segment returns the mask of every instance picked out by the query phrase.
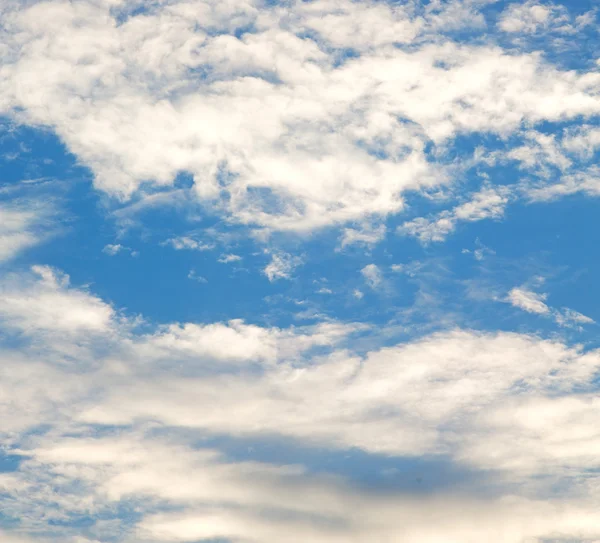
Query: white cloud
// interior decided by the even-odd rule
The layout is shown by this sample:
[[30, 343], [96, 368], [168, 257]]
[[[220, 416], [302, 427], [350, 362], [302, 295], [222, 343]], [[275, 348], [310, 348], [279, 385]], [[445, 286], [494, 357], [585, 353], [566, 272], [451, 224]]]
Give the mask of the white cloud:
[[592, 126], [583, 125], [567, 133], [562, 142], [563, 147], [569, 152], [575, 154], [581, 158], [586, 159], [591, 159], [596, 151], [600, 149], [600, 128]]
[[271, 253], [271, 261], [264, 269], [263, 273], [266, 275], [270, 282], [280, 279], [290, 279], [294, 269], [302, 264], [302, 258], [283, 252]]
[[0, 263], [8, 261], [14, 258], [22, 252], [38, 244], [48, 237], [50, 232], [47, 224], [51, 211], [48, 206], [34, 201], [11, 200], [0, 202]]
[[0, 285], [0, 316], [5, 327], [19, 329], [27, 333], [46, 331], [66, 333], [93, 332], [105, 332], [110, 328], [114, 313], [113, 309], [107, 304], [85, 291], [68, 288], [70, 277], [45, 266], [32, 266], [34, 276], [23, 282], [15, 277], [4, 280]]
[[8, 532], [0, 530], [0, 539], [5, 543], [32, 543], [32, 540], [18, 535], [8, 533]]
[[529, 0], [523, 3], [511, 3], [501, 15], [498, 26], [502, 31], [515, 35], [518, 40], [522, 35], [533, 34], [538, 34], [542, 32], [550, 32], [558, 34], [569, 34], [573, 35], [588, 25], [594, 24], [597, 14], [597, 10], [591, 10], [575, 17], [570, 14], [566, 5], [550, 3], [541, 3], [535, 0]]
[[531, 202], [546, 202], [555, 200], [559, 198], [579, 193], [584, 193], [593, 197], [598, 197], [600, 194], [600, 168], [593, 166], [582, 171], [562, 176], [560, 183], [548, 184], [541, 184], [527, 189], [526, 194]]
[[200, 283], [208, 283], [208, 280], [204, 277], [200, 275], [199, 276], [195, 270], [190, 270], [187, 277], [192, 280], [196, 281]]
[[375, 245], [385, 237], [386, 231], [385, 225], [372, 225], [368, 224], [359, 229], [353, 228], [346, 228], [343, 230], [340, 242], [340, 247], [343, 248], [350, 245], [359, 244], [370, 246]]
[[472, 250], [466, 249], [466, 248], [461, 251], [462, 254], [473, 254], [473, 257], [478, 261], [483, 261], [486, 257], [486, 255], [494, 255], [496, 254], [494, 250], [488, 247], [481, 242], [479, 238], [476, 238], [475, 243], [476, 248]]
[[582, 324], [594, 324], [595, 322], [593, 319], [581, 313], [574, 310], [565, 307], [562, 311], [555, 311], [555, 320], [559, 325], [569, 327], [574, 326], [578, 326]]
[[[154, 376], [139, 377], [134, 384], [114, 387], [105, 401], [81, 413], [80, 422], [125, 426], [138, 419], [162, 421], [165, 425], [197, 428], [207, 432], [246, 436], [275, 433], [335, 448], [360, 448], [366, 451], [400, 455], [432, 454], [459, 447], [453, 440], [454, 430], [450, 420], [460, 424], [461, 432], [478, 432], [470, 423], [472, 414], [500, 405], [511, 395], [536, 391], [542, 394], [558, 386], [566, 390], [589, 379], [597, 369], [598, 355], [584, 358], [558, 344], [515, 334], [479, 335], [463, 332], [434, 336], [417, 342], [368, 353], [364, 358], [336, 353], [308, 366], [274, 365], [274, 337], [262, 332], [253, 339], [254, 349], [240, 341], [237, 347], [230, 340], [218, 350], [234, 361], [228, 349], [234, 349], [242, 361], [258, 357], [270, 362], [271, 370], [262, 375], [246, 372], [208, 377], [165, 375], [157, 383]], [[159, 360], [178, 349], [178, 336], [170, 336], [170, 348]], [[148, 354], [142, 349], [141, 358], [148, 361]], [[147, 349], [156, 347], [153, 339]], [[298, 340], [291, 338], [292, 345], [298, 345]], [[172, 353], [169, 366], [174, 368]]]
[[[454, 330], [398, 341], [396, 327], [381, 329], [332, 321], [282, 329], [244, 321], [145, 323], [142, 331], [87, 289], [70, 286], [68, 275], [37, 265], [29, 275], [6, 275], [0, 281], [0, 436], [3, 446], [24, 460], [14, 473], [0, 473], [0, 509], [38, 542], [42, 532], [54, 543], [193, 541], [223, 538], [261, 543], [289, 542], [340, 543], [369, 541], [439, 543], [598, 540], [600, 420], [597, 390], [600, 352], [524, 334]], [[386, 234], [381, 217], [404, 210], [404, 193], [430, 190], [455, 180], [460, 166], [441, 161], [457, 136], [486, 132], [507, 142], [526, 125], [525, 144], [504, 154], [540, 178], [554, 168], [564, 173], [559, 183], [526, 186], [524, 195], [541, 200], [574, 192], [599, 193], [595, 165], [581, 170], [577, 160], [593, 160], [598, 147], [594, 127], [571, 131], [562, 140], [535, 132], [535, 123], [589, 118], [600, 113], [597, 71], [560, 72], [539, 54], [519, 54], [477, 42], [462, 47], [434, 32], [485, 25], [476, 1], [381, 3], [320, 0], [273, 5], [252, 1], [177, 0], [143, 4], [121, 0], [9, 2], [1, 6], [0, 110], [22, 122], [51, 127], [95, 176], [96, 187], [112, 196], [135, 201], [117, 217], [148, 207], [194, 197], [226, 223], [239, 222], [276, 230], [302, 231], [343, 223], [340, 245], [377, 243]], [[515, 190], [488, 186], [438, 215], [405, 223], [400, 231], [426, 242], [443, 240], [459, 223], [501, 218]], [[436, 478], [426, 467], [443, 463], [461, 482], [433, 481], [427, 492], [414, 491], [413, 473], [403, 472], [382, 491], [375, 485], [361, 485], [336, 461], [357, 451], [366, 462], [423, 465], [425, 479]], [[8, 260], [40, 239], [38, 211], [8, 204], [0, 209], [0, 260]], [[545, 296], [523, 287], [512, 289], [505, 300], [525, 311], [555, 319], [560, 326], [592, 325], [593, 319], [571, 309], [549, 307]], [[557, 29], [557, 7], [513, 3], [500, 22], [506, 32]], [[312, 455], [290, 455], [299, 465], [288, 465], [268, 446], [271, 460], [256, 460], [248, 446], [272, 441], [295, 452], [313, 448], [320, 470], [311, 472]], [[302, 258], [274, 250], [263, 272], [269, 280], [290, 279]], [[367, 287], [385, 287], [384, 272], [427, 273], [416, 263], [384, 267], [372, 262], [360, 271]], [[177, 250], [215, 249], [198, 231], [166, 241]], [[153, 187], [168, 187], [182, 171], [194, 175], [194, 188], [151, 194]], [[0, 532], [0, 540], [21, 543], [23, 537]], [[223, 253], [219, 262], [235, 262], [242, 257]], [[117, 244], [105, 247], [109, 255], [125, 248]], [[82, 531], [81, 518], [97, 520]], [[189, 279], [205, 280], [191, 270]], [[360, 56], [344, 56], [348, 47]]]
[[222, 254], [218, 260], [218, 262], [223, 263], [225, 263], [238, 262], [242, 260], [242, 257], [238, 255], [234, 254]]
[[[175, 323], [141, 336], [123, 322], [93, 329], [107, 340], [92, 345], [64, 332], [68, 327], [38, 323], [48, 290], [90, 308], [109, 307], [91, 295], [69, 287], [66, 278], [47, 268], [35, 269], [42, 279], [14, 289], [14, 297], [27, 298], [34, 311], [28, 316], [13, 310], [11, 322], [24, 323], [35, 341], [20, 351], [0, 350], [0, 415], [13, 446], [25, 456], [18, 472], [0, 475], [7, 511], [24, 519], [25, 529], [76, 515], [114, 515], [119, 503], [134, 503], [141, 518], [132, 527], [130, 518], [116, 519], [109, 531], [115, 539], [195, 540], [199, 537], [254, 537], [256, 541], [306, 540], [327, 542], [372, 539], [414, 541], [465, 541], [486, 537], [493, 542], [543, 538], [559, 531], [569, 537], [595, 537], [597, 486], [581, 487], [576, 477], [598, 467], [598, 410], [591, 386], [600, 366], [600, 354], [521, 334], [456, 331], [436, 334], [392, 346], [355, 351], [350, 336], [369, 332], [364, 327], [330, 322], [309, 327], [284, 329], [266, 328], [237, 321], [207, 324]], [[312, 474], [304, 467], [225, 458], [218, 450], [198, 449], [197, 435], [261, 440], [276, 436], [331, 452], [361, 449], [366, 455], [448, 457], [456, 469], [485, 469], [464, 482], [460, 495], [437, 488], [425, 498], [401, 490], [363, 490], [342, 478]], [[72, 350], [55, 351], [49, 332], [78, 348], [75, 365]], [[557, 481], [564, 485], [560, 495], [547, 493]], [[44, 422], [52, 431], [29, 433]], [[478, 488], [485, 489], [487, 498], [477, 495]]]
[[500, 19], [499, 26], [503, 31], [512, 33], [519, 32], [535, 32], [541, 27], [547, 26], [551, 19], [553, 11], [552, 7], [546, 6], [530, 0], [523, 4], [513, 3], [507, 8]]
[[214, 244], [201, 242], [190, 237], [186, 236], [183, 236], [175, 238], [169, 239], [166, 243], [170, 244], [174, 249], [179, 250], [196, 250], [201, 251], [212, 250], [215, 246]]
[[513, 288], [508, 295], [508, 301], [514, 306], [531, 313], [544, 314], [550, 314], [550, 308], [544, 302], [547, 296], [544, 294], [540, 294], [521, 288]]
[[[57, 0], [33, 4], [11, 4], [4, 10], [2, 39], [6, 52], [1, 74], [0, 109], [26, 123], [51, 126], [81, 161], [93, 169], [96, 187], [112, 195], [126, 199], [141, 186], [169, 186], [182, 170], [194, 175], [194, 195], [235, 221], [281, 230], [306, 230], [396, 213], [404, 208], [403, 194], [452, 181], [452, 170], [428, 158], [424, 149], [430, 142], [443, 146], [459, 135], [484, 131], [505, 136], [523, 125], [593, 116], [600, 112], [600, 99], [595, 93], [600, 74], [561, 72], [545, 62], [539, 54], [512, 54], [487, 45], [461, 46], [432, 37], [432, 28], [450, 28], [480, 19], [474, 2], [435, 3], [427, 9], [348, 2], [293, 2], [284, 10], [253, 2], [216, 6], [210, 1], [195, 0], [155, 4], [142, 16], [133, 16], [116, 25], [115, 18], [125, 5], [103, 2], [66, 4]], [[355, 47], [362, 55], [339, 62], [339, 47]], [[392, 40], [414, 44], [411, 50], [391, 47]], [[239, 27], [256, 29], [237, 38], [233, 32]]]
[[423, 26], [425, 21], [420, 18], [412, 18], [409, 6], [378, 4], [373, 3], [331, 2], [316, 2], [302, 6], [298, 15], [303, 18], [298, 21], [300, 31], [307, 27], [319, 33], [320, 36], [332, 45], [339, 48], [372, 49], [396, 43], [409, 43], [413, 41]]
[[542, 3], [532, 0], [522, 3], [511, 3], [505, 10], [499, 20], [498, 27], [505, 32], [518, 35], [539, 33], [544, 31], [562, 34], [574, 34], [595, 20], [595, 11], [591, 11], [576, 17], [571, 16], [566, 5], [547, 3]]
[[524, 144], [497, 156], [518, 161], [520, 169], [527, 171], [532, 177], [520, 183], [521, 194], [532, 202], [542, 202], [555, 200], [562, 197], [581, 192], [594, 197], [600, 194], [600, 176], [598, 168], [594, 162], [595, 153], [600, 147], [600, 131], [592, 125], [583, 124], [550, 134], [545, 134], [530, 130], [524, 134], [525, 140]]
[[108, 244], [103, 248], [103, 252], [111, 256], [114, 256], [120, 252], [125, 251], [130, 251], [130, 249], [120, 244]]
[[375, 264], [372, 263], [367, 265], [361, 269], [361, 273], [363, 276], [365, 281], [370, 288], [376, 289], [382, 285], [383, 279], [383, 275], [379, 267]]
[[457, 223], [462, 221], [473, 222], [488, 219], [498, 219], [502, 217], [510, 196], [510, 189], [506, 187], [498, 187], [494, 188], [485, 188], [472, 195], [471, 200], [457, 206], [451, 210], [443, 212], [431, 219], [420, 217], [405, 223], [398, 228], [397, 233], [416, 237], [424, 244], [443, 241], [449, 234], [455, 230]]
[[548, 306], [545, 302], [547, 295], [536, 293], [521, 287], [522, 288], [514, 288], [509, 292], [507, 300], [512, 305], [528, 312], [553, 317], [558, 325], [568, 327], [577, 327], [583, 324], [593, 324], [595, 321], [591, 318], [576, 311], [565, 307], [561, 310], [554, 309]]
[[228, 462], [213, 450], [194, 450], [185, 443], [172, 443], [133, 435], [129, 437], [81, 438], [64, 438], [60, 444], [45, 439], [29, 452], [33, 458], [27, 469], [32, 476], [49, 468], [64, 482], [64, 491], [74, 493], [78, 487], [67, 483], [80, 480], [88, 491], [72, 497], [92, 499], [95, 506], [107, 510], [120, 499], [137, 498], [143, 511], [143, 504], [151, 500], [169, 504], [172, 510], [146, 515], [132, 533], [133, 539], [165, 542], [223, 538], [270, 542], [281, 541], [300, 542], [308, 540], [320, 543], [370, 540], [373, 536], [387, 542], [399, 537], [410, 543], [448, 541], [457, 542], [486, 539], [491, 542], [536, 540], [557, 532], [590, 536], [597, 533], [593, 517], [593, 504], [577, 498], [565, 503], [556, 499], [540, 500], [511, 496], [474, 498], [445, 492], [417, 497], [399, 493], [378, 494], [347, 485], [343, 480], [308, 475], [298, 466], [274, 466], [257, 462]]

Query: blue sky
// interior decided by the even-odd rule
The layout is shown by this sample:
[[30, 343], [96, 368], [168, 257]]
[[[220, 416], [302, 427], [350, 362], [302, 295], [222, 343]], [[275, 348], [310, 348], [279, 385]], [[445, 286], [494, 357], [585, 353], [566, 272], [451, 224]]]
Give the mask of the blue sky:
[[595, 2], [506, 2], [490, 0], [370, 1], [134, 0], [8, 1], [0, 6], [0, 537], [8, 543], [392, 542], [588, 543], [600, 541], [598, 339], [600, 93], [599, 16]]

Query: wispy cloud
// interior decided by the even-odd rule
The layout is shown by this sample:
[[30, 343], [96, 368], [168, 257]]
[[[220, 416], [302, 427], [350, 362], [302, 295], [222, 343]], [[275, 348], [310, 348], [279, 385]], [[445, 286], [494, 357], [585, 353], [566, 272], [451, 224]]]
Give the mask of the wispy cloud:
[[177, 250], [189, 250], [206, 251], [214, 249], [215, 245], [211, 243], [206, 243], [192, 238], [187, 236], [182, 236], [175, 238], [169, 239], [166, 243], [170, 245]]
[[205, 284], [209, 282], [208, 281], [204, 276], [198, 274], [195, 270], [190, 270], [187, 277], [192, 280], [201, 283]]
[[547, 296], [544, 294], [538, 294], [534, 292], [520, 288], [513, 288], [508, 295], [508, 301], [513, 305], [530, 313], [545, 314], [550, 314], [550, 308], [546, 305], [545, 300]]
[[242, 257], [238, 255], [230, 253], [231, 254], [224, 254], [219, 257], [218, 262], [226, 264], [227, 263], [238, 262], [242, 260]]
[[577, 326], [583, 324], [593, 324], [594, 320], [574, 310], [567, 308], [561, 310], [553, 309], [546, 304], [547, 295], [533, 292], [524, 288], [514, 288], [508, 293], [507, 301], [516, 307], [528, 312], [551, 317], [561, 326]]
[[270, 282], [280, 279], [290, 279], [294, 269], [301, 265], [303, 262], [301, 258], [284, 252], [276, 252], [271, 254], [271, 260], [268, 265], [264, 268], [263, 272], [267, 277]]
[[10, 261], [24, 251], [37, 245], [50, 236], [56, 228], [51, 227], [51, 219], [55, 212], [51, 204], [44, 203], [36, 200], [9, 199], [0, 202], [0, 263]]
[[490, 187], [471, 195], [471, 199], [448, 211], [444, 211], [437, 216], [429, 219], [421, 217], [405, 223], [398, 228], [398, 234], [415, 236], [424, 244], [443, 241], [456, 227], [459, 222], [473, 222], [488, 219], [498, 219], [502, 218], [510, 196], [510, 189], [506, 187]]

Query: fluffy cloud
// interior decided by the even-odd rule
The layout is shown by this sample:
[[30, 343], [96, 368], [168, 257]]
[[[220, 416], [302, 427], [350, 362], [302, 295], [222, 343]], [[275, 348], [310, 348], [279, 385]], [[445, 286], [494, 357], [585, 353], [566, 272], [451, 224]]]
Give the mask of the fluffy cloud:
[[[514, 334], [487, 336], [459, 332], [369, 353], [364, 359], [355, 355], [331, 354], [308, 366], [279, 363], [267, 372], [256, 373], [251, 366], [237, 374], [219, 373], [213, 376], [195, 377], [186, 370], [186, 377], [172, 372], [158, 383], [153, 377], [141, 376], [133, 382], [112, 388], [104, 401], [81, 413], [80, 420], [87, 423], [127, 425], [136, 420], [159, 420], [170, 426], [187, 426], [211, 432], [243, 436], [278, 434], [342, 449], [356, 447], [369, 451], [400, 455], [437, 454], [454, 449], [452, 419], [466, 432], [473, 415], [500, 405], [521, 389], [523, 394], [533, 391], [549, 391], [557, 386], [568, 390], [590, 378], [597, 369], [597, 356], [581, 357], [561, 345]], [[258, 352], [240, 344], [238, 357], [247, 351], [247, 362], [259, 355], [264, 361], [275, 360], [261, 341]], [[223, 350], [223, 355], [234, 361], [233, 354]], [[170, 357], [181, 359], [172, 348]], [[145, 348], [153, 348], [154, 340]], [[196, 417], [199, 409], [204, 416]]]
[[534, 0], [529, 0], [523, 3], [511, 3], [501, 15], [498, 26], [501, 30], [510, 34], [533, 34], [548, 31], [565, 34], [572, 34], [591, 23], [594, 19], [595, 13], [591, 11], [577, 17], [571, 17], [565, 5], [549, 3], [541, 3]]
[[[195, 541], [199, 538], [241, 538], [277, 542], [291, 534], [299, 541], [364, 541], [369, 539], [419, 541], [469, 541], [504, 530], [493, 542], [542, 539], [558, 531], [570, 537], [598, 537], [594, 484], [582, 488], [572, 477], [596, 466], [598, 411], [592, 389], [600, 358], [596, 351], [583, 352], [558, 342], [515, 333], [444, 332], [383, 348], [373, 345], [372, 331], [362, 326], [327, 322], [308, 327], [277, 329], [237, 322], [205, 324], [169, 324], [143, 335], [117, 318], [111, 308], [91, 294], [69, 286], [65, 277], [47, 268], [35, 268], [38, 279], [29, 278], [16, 292], [37, 310], [26, 313], [12, 301], [3, 310], [32, 341], [17, 349], [5, 345], [1, 351], [0, 407], [5, 443], [23, 459], [17, 471], [0, 475], [5, 515], [23, 518], [23, 528], [64, 526], [86, 514], [113, 521], [96, 523], [88, 536], [98, 540]], [[289, 444], [335, 454], [358, 449], [369, 455], [450, 461], [455, 470], [472, 470], [458, 496], [439, 487], [421, 497], [401, 489], [383, 492], [356, 487], [344, 478], [314, 474], [308, 466], [229, 458], [216, 446], [200, 447], [198, 440], [221, 436], [258, 444], [275, 437]], [[49, 291], [63, 318], [49, 320], [44, 307]], [[118, 507], [134, 507], [140, 520], [121, 518]], [[565, 486], [560, 498], [549, 497], [548, 488], [559, 483]], [[75, 534], [73, 527], [55, 533], [62, 542]], [[45, 430], [29, 434], [43, 423]], [[486, 488], [485, 500], [476, 496]], [[464, 522], [456, 521], [459, 508]]]
[[[169, 186], [180, 171], [194, 175], [196, 196], [239, 221], [281, 230], [304, 230], [401, 211], [405, 191], [425, 189], [451, 180], [451, 172], [427, 155], [426, 145], [445, 146], [457, 135], [484, 132], [505, 135], [527, 124], [598, 115], [600, 100], [595, 93], [600, 74], [558, 71], [536, 55], [506, 53], [494, 46], [462, 46], [428, 37], [433, 28], [452, 27], [452, 18], [473, 9], [471, 3], [454, 3], [441, 10], [343, 2], [293, 3], [285, 8], [254, 3], [217, 5], [205, 0], [152, 5], [142, 15], [128, 16], [125, 3], [85, 2], [71, 4], [57, 0], [32, 4], [8, 4], [4, 11], [2, 41], [7, 45], [0, 89], [0, 108], [24, 122], [51, 126], [81, 160], [94, 170], [97, 188], [125, 199], [142, 185]], [[343, 58], [347, 46], [361, 52], [358, 57]], [[417, 44], [412, 48], [391, 47], [391, 42]]]
[[523, 32], [534, 32], [543, 27], [546, 27], [553, 22], [559, 17], [557, 13], [559, 10], [557, 6], [549, 6], [538, 3], [534, 1], [529, 1], [522, 4], [511, 4], [502, 15], [499, 24], [500, 29], [506, 32], [512, 33]]
[[26, 333], [35, 333], [41, 331], [68, 333], [91, 332], [103, 333], [109, 330], [115, 313], [109, 305], [84, 291], [68, 288], [69, 277], [46, 266], [33, 266], [32, 271], [34, 277], [27, 279], [24, 283], [17, 275], [0, 283], [0, 317], [6, 327], [20, 330]]

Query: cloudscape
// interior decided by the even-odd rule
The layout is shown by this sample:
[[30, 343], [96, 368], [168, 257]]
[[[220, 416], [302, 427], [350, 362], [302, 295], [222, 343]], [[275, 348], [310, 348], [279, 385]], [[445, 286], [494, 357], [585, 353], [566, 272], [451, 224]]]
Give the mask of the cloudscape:
[[600, 165], [600, 7], [595, 0], [0, 0], [0, 543], [600, 543]]

